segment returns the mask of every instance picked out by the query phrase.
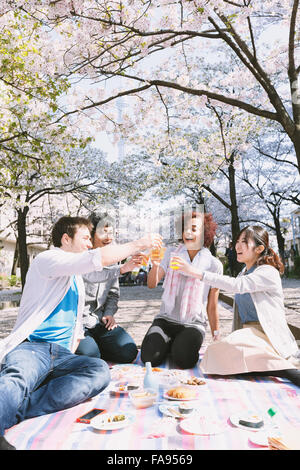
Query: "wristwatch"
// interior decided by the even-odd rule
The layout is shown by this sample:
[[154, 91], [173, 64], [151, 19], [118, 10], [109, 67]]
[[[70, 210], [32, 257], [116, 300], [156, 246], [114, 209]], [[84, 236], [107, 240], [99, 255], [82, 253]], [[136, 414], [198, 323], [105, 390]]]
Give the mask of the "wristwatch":
[[214, 330], [213, 335], [213, 339], [214, 341], [218, 339], [220, 333], [219, 330]]

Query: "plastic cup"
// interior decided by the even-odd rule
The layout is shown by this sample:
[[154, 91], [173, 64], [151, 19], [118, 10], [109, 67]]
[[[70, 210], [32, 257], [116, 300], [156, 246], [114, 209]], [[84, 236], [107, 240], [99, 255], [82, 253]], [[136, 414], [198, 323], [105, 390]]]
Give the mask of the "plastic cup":
[[162, 247], [160, 248], [153, 248], [150, 253], [150, 257], [152, 261], [161, 261], [163, 259], [166, 249], [166, 247]]
[[143, 254], [143, 257], [142, 266], [146, 267], [148, 264], [150, 256], [150, 254]]
[[170, 268], [174, 270], [178, 270], [179, 268], [178, 264], [176, 264], [176, 263], [171, 257], [170, 264]]

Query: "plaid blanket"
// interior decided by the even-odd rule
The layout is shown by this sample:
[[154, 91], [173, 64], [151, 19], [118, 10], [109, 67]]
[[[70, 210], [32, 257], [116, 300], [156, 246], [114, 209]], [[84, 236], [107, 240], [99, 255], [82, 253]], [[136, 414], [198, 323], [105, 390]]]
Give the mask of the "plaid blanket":
[[[254, 410], [258, 414], [264, 414], [271, 407], [277, 409], [300, 433], [300, 411], [299, 388], [287, 381], [274, 378], [241, 379], [232, 376], [217, 379], [212, 376], [206, 376], [204, 385], [199, 385], [199, 398], [196, 403], [200, 413], [209, 422], [218, 423], [219, 431], [205, 435], [194, 434], [182, 428], [178, 419], [163, 416], [159, 408], [159, 403], [145, 409], [135, 409], [127, 395], [116, 393], [112, 394], [110, 388], [114, 385], [113, 381], [105, 391], [92, 399], [70, 409], [24, 421], [8, 430], [4, 436], [19, 450], [132, 450], [166, 450], [237, 449], [246, 450], [260, 448], [250, 440], [255, 433], [250, 430], [242, 429], [232, 423], [232, 416]], [[134, 414], [134, 420], [131, 425], [122, 429], [105, 431], [96, 430], [89, 424], [77, 423], [76, 419], [93, 408], [103, 408], [110, 412], [124, 413], [129, 412]], [[189, 376], [201, 376], [200, 370], [196, 367], [185, 372]], [[172, 363], [168, 362], [161, 367], [172, 370]], [[160, 402], [164, 402], [163, 394], [165, 390], [161, 390]], [[136, 364], [141, 365], [140, 356], [137, 356]]]

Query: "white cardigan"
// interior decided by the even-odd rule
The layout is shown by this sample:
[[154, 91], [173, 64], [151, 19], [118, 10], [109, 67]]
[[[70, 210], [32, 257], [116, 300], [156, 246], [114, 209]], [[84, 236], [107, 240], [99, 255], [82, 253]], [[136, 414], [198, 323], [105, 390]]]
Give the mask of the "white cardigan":
[[[227, 276], [223, 276], [208, 272], [203, 272], [203, 282], [207, 283], [212, 286], [223, 290], [229, 293], [250, 293], [252, 299], [256, 309], [259, 321], [266, 335], [275, 349], [283, 358], [287, 358], [294, 354], [298, 351], [298, 347], [294, 337], [288, 327], [285, 315], [284, 300], [280, 275], [277, 269], [267, 264], [258, 266], [251, 274], [244, 275], [245, 269], [235, 278]], [[234, 304], [234, 310], [233, 329], [237, 329], [241, 327], [237, 308]]]
[[102, 271], [101, 249], [99, 248], [81, 253], [75, 253], [67, 252], [58, 247], [41, 253], [34, 259], [28, 271], [20, 305], [18, 316], [13, 329], [9, 336], [0, 341], [0, 362], [5, 355], [28, 337], [50, 314], [62, 300], [70, 287], [72, 276], [75, 275], [79, 295], [78, 302], [77, 318], [72, 341], [72, 348], [73, 353], [77, 344], [77, 339], [84, 337], [82, 325], [82, 315], [84, 306], [85, 294], [84, 285], [81, 275], [94, 271]]

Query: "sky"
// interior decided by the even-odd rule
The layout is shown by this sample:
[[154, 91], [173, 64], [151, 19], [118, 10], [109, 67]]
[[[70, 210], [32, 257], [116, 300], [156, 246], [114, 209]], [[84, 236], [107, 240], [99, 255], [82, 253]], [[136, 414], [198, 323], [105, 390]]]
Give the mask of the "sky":
[[100, 148], [103, 152], [107, 154], [107, 158], [109, 162], [117, 161], [119, 157], [119, 149], [118, 145], [114, 144], [113, 141], [112, 136], [110, 136], [105, 132], [100, 132], [102, 133], [98, 133], [95, 139], [95, 142], [93, 142], [92, 146], [96, 148]]

